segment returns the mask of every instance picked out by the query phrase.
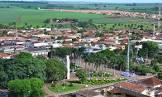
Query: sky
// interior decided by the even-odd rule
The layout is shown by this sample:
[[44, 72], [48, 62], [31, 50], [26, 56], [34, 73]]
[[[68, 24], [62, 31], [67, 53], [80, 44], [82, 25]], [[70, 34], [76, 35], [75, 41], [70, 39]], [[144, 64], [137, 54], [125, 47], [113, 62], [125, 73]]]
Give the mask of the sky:
[[[110, 2], [110, 3], [162, 3], [162, 0], [79, 0], [79, 1], [90, 1], [90, 2], [96, 2], [99, 1], [99, 2]], [[52, 0], [52, 1], [78, 1], [78, 0]], [[51, 1], [51, 0], [50, 0]]]
[[[23, 0], [23, 1], [85, 1], [85, 2], [108, 2], [108, 3], [162, 3], [162, 0]], [[4, 0], [0, 0], [0, 1], [4, 1]], [[21, 1], [21, 0], [17, 0], [17, 1]], [[13, 0], [14, 2], [15, 0]], [[9, 1], [10, 1], [10, 0]], [[12, 1], [12, 0], [11, 0]]]

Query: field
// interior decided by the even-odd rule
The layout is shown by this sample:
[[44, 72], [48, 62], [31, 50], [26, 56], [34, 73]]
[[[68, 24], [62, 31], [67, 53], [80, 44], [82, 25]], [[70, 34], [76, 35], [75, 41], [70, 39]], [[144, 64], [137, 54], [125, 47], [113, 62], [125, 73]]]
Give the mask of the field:
[[66, 18], [77, 19], [81, 21], [87, 21], [90, 19], [92, 19], [95, 24], [106, 24], [106, 28], [108, 29], [112, 27], [113, 24], [119, 24], [117, 23], [128, 24], [142, 24], [146, 28], [152, 29], [152, 25], [153, 21], [151, 20], [138, 18], [122, 17], [114, 17], [106, 15], [98, 14], [94, 14], [78, 13], [66, 12], [54, 11], [42, 10], [38, 10], [38, 7], [45, 8], [52, 8], [77, 9], [100, 9], [116, 9], [129, 10], [135, 7], [135, 9], [148, 9], [153, 8], [156, 6], [153, 4], [140, 4], [136, 5], [120, 4], [80, 4], [80, 5], [75, 3], [71, 4], [63, 3], [64, 4], [60, 3], [61, 4], [57, 5], [58, 3], [32, 2], [0, 2], [0, 24], [4, 24], [8, 25], [9, 23], [16, 22], [17, 19], [17, 25], [18, 27], [22, 27], [26, 24], [31, 25], [34, 27], [38, 26], [40, 27], [46, 24], [42, 23], [47, 19], [52, 18], [57, 18], [61, 19], [62, 18]]
[[115, 9], [120, 10], [133, 11], [142, 12], [153, 13], [157, 13], [158, 8], [157, 8], [159, 5], [162, 6], [162, 4], [150, 3], [133, 3], [127, 4], [121, 3], [123, 4], [118, 3], [112, 4], [114, 3], [101, 3], [79, 2], [65, 2], [61, 1], [59, 2], [8, 2], [10, 3], [6, 2], [0, 2], [1, 3], [0, 5], [4, 5], [2, 6], [8, 5], [6, 6], [10, 5], [23, 8], [36, 8], [41, 7], [39, 8], [44, 8], [48, 9], [48, 8], [69, 9], [73, 9], [77, 10], [84, 9], [91, 9], [104, 10], [102, 9], [107, 10], [117, 10]]
[[18, 20], [17, 26], [22, 26], [26, 23], [33, 26], [41, 26], [43, 25], [43, 21], [49, 18], [68, 18], [77, 19], [81, 21], [89, 21], [87, 20], [91, 19], [95, 22], [93, 23], [99, 24], [103, 23], [107, 24], [122, 23], [142, 23], [149, 22], [149, 20], [145, 20], [136, 18], [130, 18], [126, 17], [114, 18], [110, 16], [105, 15], [93, 14], [75, 13], [62, 12], [50, 11], [46, 11], [34, 9], [27, 9], [15, 7], [12, 7], [8, 8], [0, 8], [0, 24], [6, 24], [17, 21]]

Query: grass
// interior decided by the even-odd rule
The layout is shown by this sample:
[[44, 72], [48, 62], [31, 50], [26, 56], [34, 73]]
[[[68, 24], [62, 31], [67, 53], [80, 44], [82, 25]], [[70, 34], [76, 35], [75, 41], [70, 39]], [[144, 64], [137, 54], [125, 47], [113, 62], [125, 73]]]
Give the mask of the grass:
[[19, 16], [19, 22], [18, 20], [17, 26], [21, 27], [25, 25], [25, 23], [26, 23], [35, 27], [38, 26], [42, 26], [44, 25], [43, 21], [49, 18], [57, 18], [61, 19], [62, 18], [66, 18], [77, 19], [81, 21], [89, 21], [87, 20], [91, 19], [97, 24], [108, 24], [121, 23], [125, 24], [126, 23], [147, 23], [151, 22], [147, 19], [132, 18], [124, 17], [115, 17], [115, 18], [110, 16], [98, 14], [93, 14], [79, 13], [65, 12], [47, 11], [40, 10], [34, 9], [27, 9], [16, 7], [12, 7], [8, 8], [0, 8], [0, 24], [9, 24], [7, 23], [15, 22], [18, 18]]
[[[34, 9], [39, 7], [44, 8], [51, 8], [68, 9], [73, 9], [77, 10], [81, 9], [85, 10], [83, 9], [93, 9], [104, 10], [102, 9], [107, 10], [114, 10], [118, 9], [119, 10], [134, 11], [141, 12], [154, 13], [156, 12], [157, 14], [157, 10], [154, 8], [158, 6], [157, 5], [156, 3], [146, 3], [148, 4], [144, 3], [130, 4], [123, 4], [125, 3], [120, 4], [120, 3], [115, 4], [109, 3], [100, 3], [100, 4], [83, 2], [71, 2], [71, 5], [69, 2], [55, 3], [57, 2], [50, 4], [47, 2], [20, 2], [22, 3], [18, 2], [0, 2], [0, 8], [1, 6], [3, 7], [8, 6], [12, 4], [12, 6], [15, 6], [23, 8], [32, 8]], [[162, 5], [161, 3], [160, 5]]]
[[0, 16], [1, 20], [0, 18], [0, 23], [5, 24], [7, 24], [11, 22], [15, 22], [17, 17], [20, 17], [20, 21], [18, 23], [19, 26], [21, 26], [25, 24], [26, 23], [36, 26], [37, 25], [43, 25], [43, 21], [49, 18], [71, 18], [78, 19], [84, 21], [86, 21], [90, 19], [94, 19], [99, 20], [97, 19], [102, 19], [107, 18], [103, 15], [90, 14], [76, 13], [71, 13], [63, 12], [49, 11], [45, 11], [33, 9], [26, 9], [18, 8], [12, 7], [14, 8], [0, 8], [0, 14], [1, 14]]
[[49, 87], [49, 91], [50, 90], [56, 93], [64, 93], [73, 92], [81, 89], [85, 87], [84, 85], [76, 83], [73, 83], [73, 86], [67, 85], [63, 86], [62, 84], [59, 84], [54, 87], [50, 86], [52, 87]]
[[[110, 30], [111, 28], [118, 29], [122, 29], [126, 28], [125, 25], [128, 25], [126, 26], [131, 25], [133, 24], [133, 28], [136, 28], [137, 29], [139, 25], [143, 25], [143, 29], [146, 30], [153, 30], [154, 27], [152, 23], [150, 22], [151, 23], [144, 21], [140, 23], [130, 23], [132, 22], [128, 23], [123, 23], [125, 24], [121, 25], [121, 22], [119, 26], [117, 22], [116, 24], [117, 24], [115, 27], [113, 23], [111, 24], [102, 25], [102, 27], [99, 27], [99, 28], [107, 30]], [[99, 25], [100, 25], [100, 24], [99, 23]], [[114, 26], [114, 27], [113, 28], [113, 26]], [[128, 27], [127, 26], [127, 28], [128, 28]]]
[[[94, 86], [105, 85], [112, 84], [113, 83], [120, 82], [125, 80], [127, 79], [123, 79], [109, 80], [111, 79], [104, 80], [106, 79], [100, 80], [96, 80], [92, 79], [94, 80], [88, 80], [82, 84], [81, 83], [80, 81], [71, 81], [65, 84], [62, 84], [60, 83], [54, 86], [50, 86], [49, 89], [50, 90], [56, 93], [66, 93], [75, 92], [81, 89], [85, 88], [86, 85], [88, 85], [88, 87]], [[72, 85], [70, 85], [71, 82]]]

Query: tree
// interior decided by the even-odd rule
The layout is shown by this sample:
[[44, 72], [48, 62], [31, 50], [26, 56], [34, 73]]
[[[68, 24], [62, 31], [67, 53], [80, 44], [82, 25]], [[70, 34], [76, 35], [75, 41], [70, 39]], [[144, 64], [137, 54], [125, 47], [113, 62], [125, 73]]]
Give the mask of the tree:
[[158, 55], [156, 58], [158, 63], [160, 63], [161, 65], [162, 61], [162, 55]]
[[5, 30], [1, 32], [0, 33], [0, 37], [7, 36], [7, 31]]
[[162, 72], [159, 72], [158, 74], [158, 78], [162, 80]]
[[75, 49], [71, 48], [69, 48], [63, 47], [65, 48], [60, 48], [52, 49], [50, 53], [49, 52], [48, 57], [52, 58], [50, 57], [52, 56], [57, 56], [63, 58], [67, 57], [65, 56], [67, 55], [71, 55]]
[[101, 32], [96, 32], [95, 37], [103, 37], [105, 35]]
[[77, 69], [76, 75], [80, 80], [82, 83], [87, 80], [87, 75], [85, 71], [81, 69], [79, 69], [78, 71]]
[[32, 59], [32, 54], [24, 52], [22, 52], [15, 57], [18, 59]]
[[42, 89], [44, 84], [45, 83], [41, 80], [37, 78], [32, 78], [30, 79], [31, 85], [31, 89], [32, 91], [30, 93], [30, 97], [44, 97], [43, 89]]
[[66, 76], [66, 70], [67, 72], [65, 65], [63, 63], [56, 59], [50, 59], [45, 62], [46, 64], [46, 68], [47, 80], [48, 82], [57, 81], [63, 80]]
[[8, 79], [8, 75], [4, 72], [6, 71], [0, 70], [0, 77], [1, 75], [0, 80], [0, 86], [2, 86], [2, 87], [6, 85], [7, 83], [6, 79], [7, 80]]
[[29, 97], [30, 96], [31, 88], [30, 81], [26, 79], [22, 80], [18, 79], [10, 81], [9, 80], [8, 87], [8, 88], [10, 92], [9, 96], [10, 94], [10, 97]]
[[91, 19], [89, 19], [88, 22], [91, 26], [93, 24], [93, 20]]
[[160, 66], [158, 65], [153, 65], [153, 70], [157, 71], [155, 72], [160, 72]]
[[156, 57], [159, 51], [159, 48], [157, 43], [149, 41], [145, 42], [142, 44], [142, 48], [143, 49], [139, 50], [139, 56], [141, 56], [147, 58], [147, 57], [151, 59]]
[[0, 86], [3, 87], [7, 87], [7, 85], [8, 81], [18, 79], [32, 78], [33, 77], [39, 78], [43, 80], [46, 80], [46, 74], [45, 70], [46, 66], [45, 64], [42, 60], [35, 58], [33, 58], [33, 57], [29, 55], [31, 54], [24, 53], [20, 53], [20, 55], [17, 55], [15, 59], [1, 59], [0, 62], [0, 75], [2, 75], [0, 79]]
[[8, 82], [8, 88], [10, 92], [9, 96], [12, 97], [44, 97], [43, 91], [42, 87], [43, 89], [43, 83], [44, 85], [43, 81], [37, 78], [33, 78], [29, 79], [22, 79], [24, 80], [19, 79], [13, 80]]

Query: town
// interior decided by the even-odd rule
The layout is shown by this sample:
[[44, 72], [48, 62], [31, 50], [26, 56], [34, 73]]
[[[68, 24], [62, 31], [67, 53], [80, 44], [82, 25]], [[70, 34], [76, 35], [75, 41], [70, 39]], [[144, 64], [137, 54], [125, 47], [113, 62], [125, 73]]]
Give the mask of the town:
[[[161, 4], [158, 4], [158, 8], [154, 7], [156, 13], [131, 12], [127, 11], [122, 11], [118, 9], [110, 10], [92, 10], [86, 9], [82, 10], [68, 9], [57, 9], [53, 8], [45, 9], [33, 4], [45, 4], [38, 2], [31, 2], [2, 1], [0, 5], [0, 11], [13, 10], [21, 13], [26, 12], [31, 15], [32, 12], [40, 12], [37, 18], [41, 18], [41, 14], [45, 13], [46, 14], [56, 12], [55, 14], [59, 13], [58, 17], [50, 16], [46, 18], [39, 24], [34, 24], [38, 20], [33, 19], [33, 25], [32, 23], [22, 19], [28, 18], [24, 16], [16, 16], [14, 21], [7, 24], [0, 21], [0, 93], [0, 97], [162, 97], [162, 42], [162, 28], [161, 21], [162, 17], [161, 12]], [[104, 18], [111, 18], [112, 23], [107, 23], [104, 21], [100, 22], [95, 21], [97, 17]], [[36, 7], [34, 8], [25, 9], [25, 4], [31, 4]], [[69, 18], [60, 16], [60, 14], [71, 14]], [[78, 15], [79, 18], [73, 18], [73, 15]], [[86, 14], [86, 22], [83, 18]], [[87, 19], [88, 15], [93, 16]], [[129, 20], [127, 23], [124, 19]], [[84, 16], [81, 18], [80, 15]]]

